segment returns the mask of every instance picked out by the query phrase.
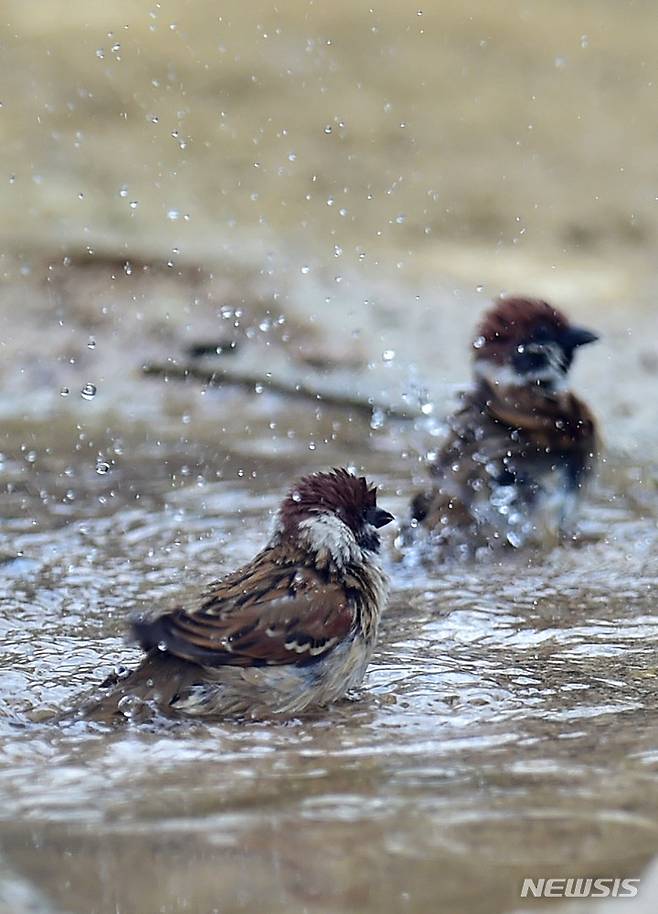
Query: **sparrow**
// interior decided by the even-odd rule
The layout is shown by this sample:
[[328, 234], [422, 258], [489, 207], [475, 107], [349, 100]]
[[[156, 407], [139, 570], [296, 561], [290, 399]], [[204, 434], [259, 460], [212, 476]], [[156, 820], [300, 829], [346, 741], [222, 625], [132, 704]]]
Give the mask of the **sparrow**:
[[429, 531], [430, 539], [447, 552], [472, 557], [500, 546], [517, 547], [568, 535], [581, 494], [592, 475], [597, 451], [597, 424], [585, 403], [568, 390], [568, 375], [577, 349], [599, 339], [595, 333], [570, 323], [564, 314], [545, 301], [521, 297], [503, 297], [484, 315], [473, 343], [473, 387], [463, 394], [459, 409], [449, 418], [447, 439], [428, 469], [433, 481], [430, 490], [417, 494], [411, 504], [412, 525]]
[[109, 684], [110, 692], [82, 710], [85, 717], [101, 720], [124, 717], [143, 719], [157, 712], [186, 717], [288, 718], [334, 702], [361, 683], [376, 643], [379, 619], [387, 598], [388, 583], [379, 559], [380, 539], [378, 530], [393, 520], [393, 515], [377, 506], [376, 487], [342, 468], [303, 477], [282, 502], [268, 544], [250, 562], [207, 587], [194, 605], [182, 606], [153, 618], [139, 617], [133, 621], [132, 634], [146, 654], [138, 667], [125, 678]]

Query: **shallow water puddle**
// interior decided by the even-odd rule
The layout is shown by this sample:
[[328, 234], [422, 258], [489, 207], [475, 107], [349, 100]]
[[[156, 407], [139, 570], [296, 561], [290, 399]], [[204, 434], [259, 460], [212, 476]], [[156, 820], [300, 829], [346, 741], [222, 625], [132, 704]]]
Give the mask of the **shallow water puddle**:
[[[123, 639], [127, 616], [136, 609], [153, 608], [250, 557], [265, 539], [267, 517], [300, 468], [346, 462], [345, 447], [326, 443], [318, 452], [275, 455], [262, 469], [244, 472], [239, 437], [222, 453], [223, 480], [213, 480], [212, 428], [196, 428], [195, 452], [185, 455], [175, 434], [165, 429], [155, 453], [138, 427], [125, 426], [122, 462], [109, 473], [65, 472], [72, 456], [54, 443], [47, 460], [26, 472], [19, 459], [7, 458], [4, 477], [15, 486], [6, 497], [1, 624], [6, 657], [1, 674], [0, 783], [4, 854], [15, 879], [24, 879], [64, 910], [92, 912], [197, 911], [503, 911], [517, 906], [523, 876], [587, 873], [633, 876], [658, 852], [658, 713], [656, 709], [656, 516], [603, 478], [584, 514], [590, 540], [576, 547], [465, 568], [389, 563], [395, 584], [377, 655], [358, 697], [314, 718], [285, 725], [193, 724], [145, 728], [132, 725], [108, 732], [83, 722], [66, 727], [28, 721], [37, 708], [63, 708], [119, 664], [133, 662], [139, 653]], [[383, 487], [382, 503], [402, 513], [409, 485], [408, 462], [396, 454], [399, 426], [378, 431], [378, 448], [357, 447], [358, 433], [349, 440], [349, 462], [365, 466]], [[280, 402], [276, 420], [304, 430], [303, 410], [295, 417]], [[267, 434], [266, 417], [251, 414], [250, 438]], [[32, 428], [37, 448], [48, 429]]]

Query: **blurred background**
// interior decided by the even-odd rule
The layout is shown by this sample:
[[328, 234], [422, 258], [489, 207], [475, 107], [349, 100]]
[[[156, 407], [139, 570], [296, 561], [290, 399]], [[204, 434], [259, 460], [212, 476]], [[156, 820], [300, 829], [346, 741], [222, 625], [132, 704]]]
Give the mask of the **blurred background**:
[[[1, 911], [136, 912], [278, 911], [483, 914], [516, 910], [523, 876], [637, 875], [658, 852], [655, 586], [658, 362], [655, 253], [658, 231], [658, 6], [650, 0], [250, 0], [4, 1], [0, 21], [0, 416], [2, 635], [8, 661], [0, 674]], [[25, 724], [45, 709], [59, 709], [139, 652], [123, 641], [127, 616], [244, 562], [262, 544], [267, 519], [291, 480], [309, 469], [347, 462], [369, 470], [402, 520], [457, 388], [469, 380], [469, 342], [482, 309], [502, 291], [543, 296], [603, 336], [574, 366], [574, 385], [600, 418], [606, 447], [602, 486], [585, 516], [595, 544], [532, 565], [396, 578], [392, 613], [361, 705], [287, 728], [222, 727], [169, 733], [68, 731]], [[174, 374], [192, 363], [198, 377], [179, 385]], [[643, 910], [654, 910], [656, 889], [647, 879]], [[214, 371], [228, 382], [217, 391], [204, 383]]]
[[[360, 369], [349, 384], [381, 388], [376, 371], [365, 379], [362, 370], [390, 351], [399, 359], [382, 381], [388, 387], [413, 364], [435, 376], [438, 340], [444, 377], [463, 374], [463, 348], [484, 303], [502, 290], [542, 295], [571, 310], [613, 313], [609, 331], [623, 337], [630, 310], [643, 322], [653, 317], [655, 241], [658, 228], [655, 7], [644, 0], [561, 2], [396, 2], [274, 3], [134, 2], [8, 3], [4, 5], [0, 171], [0, 200], [7, 217], [0, 228], [6, 355], [38, 345], [65, 365], [24, 366], [25, 390], [81, 380], [66, 350], [93, 325], [110, 327], [120, 364], [105, 365], [109, 375], [143, 351], [161, 355], [185, 334], [212, 340], [221, 308], [241, 308], [240, 325], [285, 317], [288, 323], [283, 375], [296, 358], [301, 368]], [[651, 331], [640, 356], [648, 366], [658, 363]], [[10, 361], [3, 361], [5, 389], [19, 392]], [[242, 359], [262, 365], [261, 350], [253, 346]]]
[[583, 0], [577, 3], [499, 2], [377, 3], [252, 2], [247, 8], [236, 2], [58, 2], [36, 5], [7, 1], [4, 6], [2, 73], [2, 205], [9, 216], [2, 228], [3, 249], [27, 259], [68, 253], [168, 259], [175, 247], [184, 262], [222, 262], [228, 257], [262, 270], [264, 255], [298, 268], [315, 257], [324, 267], [368, 276], [397, 271], [410, 279], [430, 270], [458, 275], [473, 288], [480, 281], [552, 283], [561, 290], [555, 271], [588, 270], [587, 292], [617, 297], [654, 248], [657, 227], [655, 6], [643, 1]]

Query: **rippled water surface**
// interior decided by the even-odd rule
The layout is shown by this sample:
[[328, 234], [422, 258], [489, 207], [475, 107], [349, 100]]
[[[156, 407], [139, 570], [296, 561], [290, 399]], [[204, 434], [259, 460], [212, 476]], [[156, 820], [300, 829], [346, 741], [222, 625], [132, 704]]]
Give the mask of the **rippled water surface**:
[[[0, 890], [0, 914], [302, 914], [505, 914], [543, 903], [519, 898], [524, 876], [638, 876], [658, 853], [658, 560], [658, 326], [655, 307], [657, 14], [655, 4], [617, 0], [405, 3], [170, 0], [11, 2], [1, 27], [0, 262]], [[271, 514], [293, 479], [310, 470], [349, 463], [381, 485], [381, 503], [403, 519], [458, 387], [469, 379], [468, 345], [482, 308], [502, 290], [546, 296], [602, 336], [577, 359], [572, 382], [600, 419], [604, 445], [599, 477], [584, 506], [579, 543], [472, 567], [394, 562], [391, 532], [385, 546], [393, 587], [378, 649], [359, 696], [313, 718], [282, 724], [59, 725], [48, 721], [140, 653], [123, 638], [132, 612], [157, 609], [250, 558], [266, 539]], [[143, 364], [181, 368], [195, 344], [211, 342], [223, 351], [186, 384], [142, 374]], [[658, 907], [656, 881], [641, 885], [642, 914]], [[232, 380], [218, 388], [206, 382], [214, 370]]]
[[[374, 432], [365, 420], [305, 405], [291, 411], [285, 400], [266, 394], [260, 399], [209, 391], [181, 441], [180, 418], [162, 423], [157, 437], [139, 424], [102, 415], [85, 427], [94, 447], [76, 452], [66, 440], [67, 406], [56, 407], [58, 434], [38, 420], [21, 426], [32, 451], [5, 454], [1, 632], [3, 640], [0, 794], [4, 851], [15, 880], [24, 879], [64, 911], [107, 912], [184, 911], [503, 911], [518, 903], [520, 881], [525, 875], [588, 873], [634, 876], [658, 850], [658, 713], [656, 709], [656, 506], [634, 468], [607, 466], [583, 516], [584, 544], [468, 568], [390, 566], [395, 583], [378, 650], [359, 697], [315, 718], [286, 724], [130, 726], [107, 732], [84, 722], [62, 727], [39, 720], [46, 710], [63, 708], [119, 664], [135, 661], [139, 653], [122, 639], [127, 618], [136, 608], [152, 608], [249, 558], [264, 541], [267, 518], [290, 480], [299, 470], [345, 462], [364, 466], [382, 486], [382, 502], [403, 516], [412, 473], [400, 442], [428, 435], [427, 426], [395, 421]], [[112, 442], [120, 453], [101, 447], [112, 468], [99, 474], [95, 454], [101, 441]], [[146, 409], [157, 405], [161, 387], [140, 380]], [[176, 390], [181, 402], [199, 400], [198, 389]], [[225, 432], [217, 444], [215, 415]], [[10, 879], [7, 891], [28, 890]], [[285, 444], [300, 441], [292, 455]]]

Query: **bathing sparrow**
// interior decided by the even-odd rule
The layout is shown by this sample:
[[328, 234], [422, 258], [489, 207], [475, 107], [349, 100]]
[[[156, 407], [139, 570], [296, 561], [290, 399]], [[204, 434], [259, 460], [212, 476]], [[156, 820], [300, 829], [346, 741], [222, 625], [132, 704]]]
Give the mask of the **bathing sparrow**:
[[378, 530], [394, 518], [376, 504], [376, 489], [343, 468], [306, 476], [296, 484], [280, 506], [269, 543], [248, 563], [207, 588], [198, 601], [152, 618], [140, 617], [133, 622], [133, 633], [146, 655], [136, 670], [110, 686], [109, 693], [83, 709], [87, 718], [148, 717], [154, 710], [171, 716], [261, 718], [287, 718], [334, 702], [361, 683], [376, 642], [379, 619], [386, 600], [387, 581], [379, 560], [380, 539]]
[[435, 460], [430, 464], [431, 488], [412, 499], [412, 526], [423, 528], [445, 553], [471, 557], [501, 545], [517, 547], [570, 533], [576, 506], [593, 469], [596, 451], [596, 424], [587, 406], [568, 389], [568, 375], [576, 349], [597, 340], [595, 333], [570, 323], [566, 316], [545, 301], [519, 297], [503, 297], [485, 314], [473, 344], [474, 385], [463, 395], [461, 406], [450, 419], [447, 437]]

